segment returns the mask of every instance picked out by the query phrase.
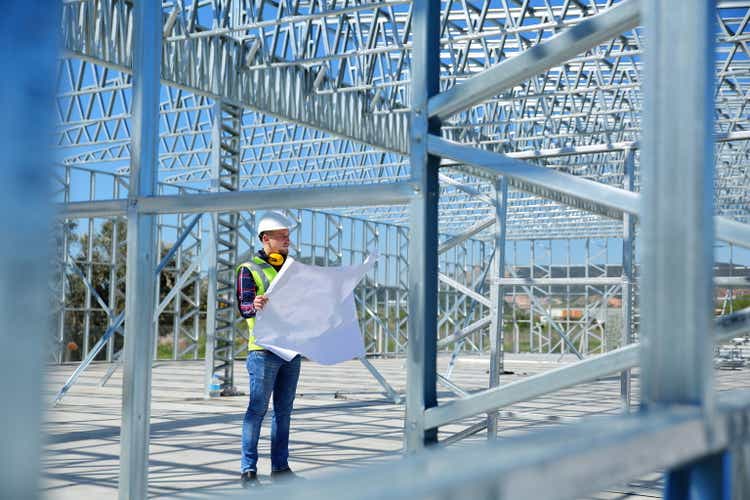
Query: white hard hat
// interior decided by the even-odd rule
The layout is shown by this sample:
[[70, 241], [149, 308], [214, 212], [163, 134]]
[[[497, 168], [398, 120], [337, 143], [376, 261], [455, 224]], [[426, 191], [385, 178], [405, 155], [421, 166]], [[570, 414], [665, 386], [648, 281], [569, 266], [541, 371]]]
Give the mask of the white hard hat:
[[286, 216], [279, 212], [269, 211], [264, 214], [257, 224], [257, 234], [259, 239], [264, 232], [282, 229], [291, 229], [294, 225]]

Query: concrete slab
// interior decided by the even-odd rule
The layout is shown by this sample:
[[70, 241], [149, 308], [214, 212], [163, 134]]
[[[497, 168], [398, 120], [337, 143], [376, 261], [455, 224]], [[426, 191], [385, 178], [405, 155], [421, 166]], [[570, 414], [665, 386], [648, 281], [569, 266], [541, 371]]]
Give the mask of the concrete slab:
[[[153, 497], [215, 496], [239, 491], [239, 451], [242, 419], [247, 403], [247, 396], [202, 400], [203, 362], [156, 362], [153, 375], [149, 494]], [[375, 380], [359, 362], [354, 361], [330, 367], [304, 361], [292, 423], [290, 466], [306, 478], [314, 478], [387, 460], [398, 460], [401, 455], [403, 407], [388, 400]], [[52, 499], [113, 498], [117, 496], [121, 392], [121, 370], [103, 388], [98, 385], [109, 364], [92, 365], [58, 406], [48, 409], [44, 429], [48, 436], [43, 455], [45, 495]], [[586, 416], [620, 413], [619, 379], [612, 377], [502, 409], [500, 416], [500, 436], [512, 436], [574, 421]], [[506, 355], [506, 369], [515, 373], [501, 378], [503, 384], [571, 362], [558, 356]], [[467, 355], [459, 358], [452, 380], [467, 391], [479, 390], [487, 386], [488, 357]], [[657, 473], [589, 497], [593, 499], [652, 498], [662, 495], [661, 475]], [[405, 389], [404, 359], [372, 359], [373, 363], [397, 390]], [[717, 371], [718, 389], [750, 387], [750, 370]], [[49, 367], [46, 397], [50, 402], [76, 365], [65, 365]], [[264, 482], [270, 471], [269, 418], [261, 434], [259, 471]], [[481, 420], [477, 416], [441, 429], [440, 440]], [[248, 378], [242, 361], [235, 366], [237, 389], [247, 391]], [[483, 432], [455, 445], [464, 446], [486, 439]], [[438, 368], [444, 374], [449, 358], [441, 355]], [[441, 387], [440, 400], [452, 398], [453, 394]]]

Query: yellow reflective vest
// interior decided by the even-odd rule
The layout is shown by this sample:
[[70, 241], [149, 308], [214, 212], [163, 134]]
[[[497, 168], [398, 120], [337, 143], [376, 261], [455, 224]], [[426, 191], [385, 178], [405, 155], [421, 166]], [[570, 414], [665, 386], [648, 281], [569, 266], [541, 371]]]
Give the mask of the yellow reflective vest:
[[[268, 290], [270, 283], [274, 280], [278, 273], [274, 267], [256, 255], [251, 261], [240, 264], [235, 271], [238, 276], [241, 268], [245, 268], [249, 270], [254, 280], [256, 288], [256, 295], [263, 295]], [[255, 338], [253, 334], [255, 322], [255, 317], [246, 318], [249, 333], [248, 344], [248, 351], [263, 350], [264, 348], [255, 344]]]

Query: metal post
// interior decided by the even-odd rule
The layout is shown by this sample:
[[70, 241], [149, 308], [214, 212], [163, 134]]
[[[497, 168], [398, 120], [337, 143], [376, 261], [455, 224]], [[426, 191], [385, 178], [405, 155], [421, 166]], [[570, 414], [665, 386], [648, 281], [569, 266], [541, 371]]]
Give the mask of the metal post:
[[[533, 286], [526, 289], [529, 297], [529, 353], [534, 352], [534, 311], [533, 304], [535, 303], [534, 296], [535, 289]], [[535, 276], [535, 240], [531, 239], [530, 241], [529, 266], [530, 272], [529, 277], [533, 280]], [[542, 352], [541, 334], [540, 332], [539, 345], [539, 352]]]
[[216, 239], [218, 220], [218, 213], [211, 213], [208, 220], [208, 237], [204, 239], [203, 244], [208, 245], [207, 250], [207, 275], [206, 324], [205, 328], [206, 340], [205, 346], [204, 395], [205, 398], [210, 398], [212, 381], [214, 370], [214, 356], [216, 341], [216, 317], [217, 295], [217, 256]]
[[[237, 264], [237, 248], [239, 224], [239, 216], [237, 212], [223, 212], [215, 215], [214, 238], [213, 243], [216, 247], [215, 268], [215, 286], [213, 302], [208, 302], [214, 313], [214, 325], [210, 333], [213, 337], [213, 346], [211, 372], [206, 378], [208, 382], [216, 374], [222, 381], [222, 395], [231, 395], [237, 392], [234, 385], [235, 321], [236, 316], [235, 293], [235, 268]], [[241, 140], [242, 108], [217, 101], [214, 107], [212, 142], [213, 153], [212, 157], [213, 173], [215, 181], [214, 187], [215, 191], [238, 191], [241, 149]]]
[[[172, 359], [177, 361], [180, 342], [182, 303], [182, 292], [181, 290], [173, 300], [172, 309], [173, 316], [172, 321], [173, 332], [172, 333]], [[182, 268], [182, 244], [175, 255], [175, 280], [179, 280], [181, 274], [185, 272]], [[180, 232], [185, 230], [184, 223], [184, 218], [183, 214], [177, 214], [177, 227]]]
[[[161, 274], [168, 271], [164, 270], [166, 266], [158, 266], [154, 287], [155, 287], [154, 294], [152, 321], [153, 321], [154, 334], [151, 340], [153, 344], [152, 356], [154, 363], [157, 359], [158, 353], [158, 345], [160, 334], [160, 323], [159, 298], [161, 295]], [[161, 259], [162, 238], [162, 234], [165, 227], [165, 216], [155, 217], [155, 241], [154, 246], [157, 256], [157, 261]]]
[[[635, 218], [628, 213], [624, 213], [623, 218], [622, 288], [621, 296], [622, 300], [621, 306], [622, 320], [621, 344], [623, 346], [631, 343], [633, 339], [632, 311], [633, 305], [633, 270], [634, 252]], [[624, 173], [624, 188], [630, 191], [634, 190], [634, 150], [630, 149], [625, 152]], [[620, 379], [621, 397], [624, 409], [627, 413], [630, 409], [631, 395], [631, 370], [624, 370], [621, 374]]]
[[672, 469], [668, 475], [665, 484], [664, 498], [671, 500], [725, 500], [729, 499], [729, 486], [725, 472], [729, 467], [729, 455], [725, 453], [716, 453], [682, 466]]
[[407, 395], [405, 432], [406, 450], [415, 452], [430, 444], [437, 443], [437, 429], [424, 429], [424, 413], [427, 408], [437, 406], [436, 366], [438, 265], [437, 261], [438, 205], [439, 190], [438, 179], [439, 158], [428, 155], [426, 141], [428, 133], [440, 134], [439, 120], [429, 120], [427, 113], [428, 99], [439, 92], [439, 41], [440, 1], [433, 0], [413, 3], [413, 34], [411, 104], [410, 153], [411, 173], [414, 192], [409, 209], [409, 269], [408, 274], [409, 290], [407, 366]]
[[[511, 304], [512, 302], [511, 312], [512, 316], [511, 321], [513, 325], [514, 337], [513, 343], [514, 345], [514, 353], [520, 353], [520, 330], [518, 325], [517, 314], [518, 309], [516, 301], [516, 287], [512, 286]], [[517, 241], [512, 241], [512, 247], [513, 257], [511, 269], [517, 269]]]
[[[198, 359], [199, 355], [199, 350], [201, 315], [200, 311], [202, 306], [201, 301], [201, 293], [202, 279], [197, 279], [194, 288], [194, 295], [193, 300], [195, 305], [196, 313], [193, 319], [193, 337], [196, 344], [193, 354], [193, 360]], [[203, 245], [207, 244], [203, 240], [202, 233], [203, 221], [201, 220], [198, 224], [196, 231], [197, 246], [196, 249], [196, 258], [201, 255], [204, 255], [203, 250]]]
[[[70, 259], [69, 252], [69, 240], [70, 232], [69, 219], [64, 219], [63, 224], [61, 249], [59, 250], [62, 261], [60, 271], [60, 310], [58, 318], [57, 333], [57, 337], [59, 353], [58, 360], [61, 363], [68, 360], [69, 352], [65, 344], [65, 323], [67, 299], [66, 286], [66, 275], [65, 270]], [[66, 166], [64, 173], [64, 182], [63, 199], [67, 204], [70, 200], [71, 173], [69, 166]]]
[[[109, 279], [109, 285], [108, 304], [110, 309], [113, 313], [117, 312], [118, 287], [120, 283], [117, 275], [120, 254], [119, 249], [120, 243], [118, 238], [119, 218], [112, 218], [112, 237], [110, 249], [110, 259], [109, 264], [110, 268]], [[115, 339], [114, 335], [107, 345], [106, 352], [106, 361], [111, 362], [113, 358], [115, 345]], [[112, 327], [113, 317], [108, 317], [108, 327]], [[118, 189], [118, 185], [116, 181], [114, 189], [116, 197]]]
[[[648, 50], [645, 55], [642, 169], [642, 205], [641, 224], [643, 237], [642, 310], [643, 319], [642, 380], [642, 403], [646, 410], [665, 405], [694, 405], [703, 408], [707, 437], [711, 441], [714, 403], [712, 353], [713, 250], [714, 232], [713, 209], [714, 24], [715, 2], [702, 0], [666, 0], [643, 3]], [[724, 459], [710, 456], [668, 472], [665, 498], [720, 498], [722, 488], [713, 488], [721, 479]], [[672, 43], [679, 37], [681, 44]], [[681, 36], [688, 31], [691, 37]]]
[[[642, 159], [642, 217], [643, 249], [642, 301], [644, 354], [643, 361], [643, 401], [646, 405], [666, 403], [685, 403], [710, 405], [713, 392], [711, 359], [711, 319], [713, 252], [712, 185], [713, 63], [712, 23], [707, 21], [713, 14], [713, 2], [668, 0], [661, 2], [645, 2], [645, 17], [650, 43], [646, 58], [644, 124]], [[686, 29], [694, 33], [689, 42], [675, 46], [671, 41]], [[673, 127], [674, 123], [690, 124], [689, 128]]]
[[[86, 287], [85, 293], [84, 304], [83, 344], [82, 349], [82, 356], [88, 355], [90, 348], [91, 315], [92, 299], [92, 295], [90, 287]], [[87, 244], [85, 253], [86, 257], [85, 268], [85, 278], [88, 283], [92, 283], [93, 259], [94, 222], [93, 218], [89, 218], [87, 222]], [[95, 192], [94, 173], [89, 173], [89, 199], [95, 199], [96, 194]]]
[[4, 323], [0, 331], [0, 369], [2, 409], [0, 415], [0, 498], [34, 499], [40, 497], [40, 425], [44, 346], [52, 325], [48, 314], [31, 312], [30, 304], [47, 304], [50, 298], [48, 294], [49, 263], [51, 255], [49, 236], [51, 228], [50, 187], [53, 160], [48, 141], [53, 133], [54, 81], [50, 77], [55, 71], [59, 22], [57, 1], [41, 2], [33, 7], [21, 0], [12, 0], [3, 4], [3, 14], [0, 18], [0, 74], [6, 76], [0, 88], [0, 103], [4, 117], [0, 124], [0, 149], [3, 155], [3, 165], [0, 169], [0, 206], [3, 216], [3, 236], [0, 240], [0, 315]]
[[[507, 202], [507, 180], [503, 177], [495, 183], [495, 197], [496, 225], [494, 242], [495, 246], [494, 257], [492, 263], [491, 281], [493, 281], [491, 291], [492, 322], [490, 328], [490, 365], [489, 384], [490, 388], [499, 386], [500, 375], [504, 370], [504, 337], [503, 324], [504, 302], [504, 290], [502, 285], [496, 281], [504, 277], [505, 261], [505, 249]], [[488, 414], [487, 421], [487, 434], [489, 441], [497, 438], [497, 411], [493, 411]]]
[[155, 216], [137, 212], [139, 198], [153, 195], [156, 186], [159, 121], [162, 9], [160, 3], [141, 0], [134, 4], [133, 100], [132, 109], [133, 130], [131, 170], [128, 194], [126, 296], [126, 328], [124, 360], [119, 497], [123, 499], [139, 499], [147, 497], [151, 379], [151, 366], [153, 355], [155, 286], [154, 271], [156, 267], [155, 228]]

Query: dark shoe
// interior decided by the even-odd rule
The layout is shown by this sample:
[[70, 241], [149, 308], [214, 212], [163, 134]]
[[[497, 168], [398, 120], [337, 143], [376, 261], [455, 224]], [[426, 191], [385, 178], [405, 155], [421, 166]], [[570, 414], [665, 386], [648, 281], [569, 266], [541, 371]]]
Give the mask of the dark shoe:
[[288, 467], [277, 471], [271, 471], [271, 477], [273, 481], [278, 482], [284, 482], [293, 480], [302, 479], [297, 475]]
[[243, 488], [250, 488], [260, 486], [260, 483], [257, 477], [257, 472], [252, 470], [241, 473], [241, 484]]

